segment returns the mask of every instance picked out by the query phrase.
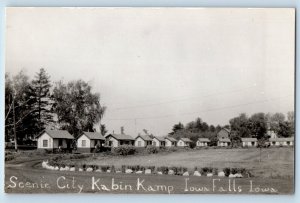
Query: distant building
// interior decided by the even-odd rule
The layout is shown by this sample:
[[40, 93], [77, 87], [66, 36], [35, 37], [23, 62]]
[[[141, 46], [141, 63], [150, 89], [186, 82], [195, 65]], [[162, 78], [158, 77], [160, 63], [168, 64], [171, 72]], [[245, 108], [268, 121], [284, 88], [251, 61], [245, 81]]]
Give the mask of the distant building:
[[180, 147], [190, 147], [190, 143], [192, 143], [192, 141], [188, 138], [180, 138], [177, 142], [177, 146]]
[[130, 145], [134, 146], [135, 139], [128, 135], [124, 134], [110, 134], [106, 136], [107, 141], [109, 146], [114, 147], [118, 147], [124, 145]]
[[199, 147], [204, 147], [209, 145], [207, 144], [211, 141], [207, 138], [198, 138], [197, 143], [196, 141], [196, 146]]
[[160, 147], [161, 146], [165, 146], [165, 139], [163, 137], [155, 136], [152, 140], [152, 142], [153, 146]]
[[133, 144], [137, 147], [146, 147], [150, 145], [152, 145], [152, 140], [150, 136], [148, 135], [138, 135], [135, 139], [135, 143]]
[[225, 147], [229, 146], [230, 142], [231, 142], [229, 138], [221, 138], [219, 139], [218, 140], [218, 141], [217, 145], [221, 147]]
[[177, 145], [177, 140], [172, 137], [165, 137], [165, 146], [168, 147], [172, 147], [173, 145], [173, 147]]
[[77, 139], [77, 150], [83, 152], [92, 152], [98, 145], [99, 147], [101, 146], [105, 143], [105, 139], [100, 133], [96, 132], [83, 132]]
[[218, 140], [226, 138], [229, 138], [230, 132], [230, 130], [226, 128], [222, 128], [217, 134], [217, 136]]
[[67, 150], [71, 149], [72, 140], [75, 138], [67, 131], [65, 130], [44, 130], [36, 137], [37, 141], [37, 148], [40, 149], [48, 149], [52, 150], [57, 149], [63, 149]]
[[293, 146], [294, 144], [294, 137], [289, 137], [287, 138], [270, 138], [269, 140], [270, 146]]
[[257, 138], [241, 138], [243, 148], [244, 147], [256, 147], [258, 143], [257, 140]]

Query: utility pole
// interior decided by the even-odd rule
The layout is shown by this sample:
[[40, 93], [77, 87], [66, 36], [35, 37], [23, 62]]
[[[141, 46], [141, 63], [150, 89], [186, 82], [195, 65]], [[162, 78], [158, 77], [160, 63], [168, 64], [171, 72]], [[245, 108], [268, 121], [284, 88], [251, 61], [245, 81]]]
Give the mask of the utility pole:
[[15, 104], [14, 95], [12, 99], [13, 99], [12, 105], [13, 113], [13, 124], [14, 134], [15, 146], [15, 150], [17, 153], [18, 149], [17, 143], [16, 128], [15, 113]]

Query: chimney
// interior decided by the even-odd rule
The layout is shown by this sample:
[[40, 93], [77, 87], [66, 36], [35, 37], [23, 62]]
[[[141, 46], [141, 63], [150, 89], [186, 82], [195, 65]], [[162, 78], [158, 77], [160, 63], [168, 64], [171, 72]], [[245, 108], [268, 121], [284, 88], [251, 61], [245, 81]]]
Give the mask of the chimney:
[[122, 135], [123, 133], [124, 135], [124, 127], [122, 125], [120, 129]]

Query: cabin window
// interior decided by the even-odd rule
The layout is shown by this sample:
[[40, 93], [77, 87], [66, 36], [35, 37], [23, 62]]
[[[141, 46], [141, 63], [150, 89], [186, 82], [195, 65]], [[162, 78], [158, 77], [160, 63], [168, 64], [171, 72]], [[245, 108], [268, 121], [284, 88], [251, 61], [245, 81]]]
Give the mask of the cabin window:
[[43, 140], [43, 147], [48, 147], [48, 140]]
[[138, 141], [138, 145], [140, 148], [141, 145], [141, 141]]
[[254, 146], [255, 144], [255, 142], [251, 142], [251, 145]]
[[287, 145], [290, 145], [290, 141], [287, 141]]
[[86, 140], [82, 140], [82, 144], [81, 142], [82, 147], [86, 147]]
[[275, 145], [275, 142], [272, 142], [273, 145]]

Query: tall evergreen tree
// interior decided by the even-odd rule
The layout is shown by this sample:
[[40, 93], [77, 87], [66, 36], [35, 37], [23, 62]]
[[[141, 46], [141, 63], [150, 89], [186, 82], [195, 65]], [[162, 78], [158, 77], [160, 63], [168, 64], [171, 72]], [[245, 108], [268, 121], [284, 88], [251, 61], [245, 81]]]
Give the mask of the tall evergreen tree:
[[35, 95], [35, 102], [34, 106], [35, 110], [35, 114], [37, 118], [39, 127], [39, 131], [45, 129], [46, 125], [53, 122], [53, 116], [50, 110], [51, 110], [50, 87], [51, 88], [50, 80], [50, 76], [46, 73], [45, 69], [41, 68], [37, 74], [35, 76], [34, 80], [32, 81], [32, 85], [33, 91]]

